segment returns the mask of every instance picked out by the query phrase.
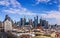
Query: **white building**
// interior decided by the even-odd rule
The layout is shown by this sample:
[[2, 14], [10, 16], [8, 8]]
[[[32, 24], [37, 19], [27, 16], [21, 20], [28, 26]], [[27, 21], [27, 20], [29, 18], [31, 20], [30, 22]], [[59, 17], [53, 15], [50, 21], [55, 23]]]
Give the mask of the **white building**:
[[4, 23], [4, 31], [6, 32], [7, 31], [11, 31], [12, 29], [12, 22], [7, 19]]
[[10, 17], [6, 17], [8, 18], [5, 18], [4, 23], [4, 29], [5, 33], [7, 31], [12, 31], [12, 19], [11, 21]]

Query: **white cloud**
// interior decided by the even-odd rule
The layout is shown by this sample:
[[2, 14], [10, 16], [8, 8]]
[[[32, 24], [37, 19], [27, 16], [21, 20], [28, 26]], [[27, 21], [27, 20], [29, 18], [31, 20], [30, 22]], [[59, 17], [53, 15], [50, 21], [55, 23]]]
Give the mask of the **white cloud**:
[[48, 11], [48, 13], [46, 14], [42, 14], [40, 15], [47, 19], [49, 18], [50, 19], [55, 19], [53, 23], [51, 20], [50, 24], [56, 24], [54, 23], [59, 24], [60, 24], [60, 11]]
[[23, 9], [23, 11], [19, 9], [14, 9], [10, 8], [9, 10], [4, 10], [4, 12], [9, 13], [17, 14], [22, 15], [36, 15], [36, 14], [29, 11], [28, 12], [26, 8]]
[[60, 5], [58, 5], [58, 9], [60, 12]]
[[20, 3], [18, 2], [16, 1], [18, 0], [0, 0], [0, 5], [7, 6], [11, 5], [12, 7], [16, 7], [20, 6], [21, 7]]
[[60, 11], [60, 0], [58, 0], [58, 6], [57, 4], [58, 8], [58, 11]]
[[49, 2], [51, 0], [36, 0], [39, 2]]
[[58, 9], [60, 12], [60, 0], [58, 0]]
[[16, 0], [2, 0], [1, 2], [0, 0], [0, 5], [6, 6], [7, 9], [0, 10], [3, 12], [7, 13], [11, 13], [23, 15], [36, 15], [36, 14], [31, 12], [25, 8], [22, 7], [20, 3]]
[[5, 1], [0, 1], [0, 5], [6, 5], [6, 6], [10, 4], [4, 0]]
[[50, 1], [51, 0], [36, 0], [36, 4], [39, 4], [41, 2], [45, 2], [46, 3]]
[[59, 18], [60, 16], [60, 11], [48, 11], [48, 13], [46, 14], [42, 14], [47, 18]]

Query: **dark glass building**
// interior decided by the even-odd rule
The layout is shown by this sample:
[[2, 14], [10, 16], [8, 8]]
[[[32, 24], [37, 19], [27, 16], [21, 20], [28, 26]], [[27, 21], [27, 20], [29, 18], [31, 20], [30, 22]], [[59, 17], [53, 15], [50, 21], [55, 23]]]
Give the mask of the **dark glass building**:
[[26, 25], [26, 18], [21, 18], [20, 22], [21, 20], [20, 24], [21, 22], [21, 25], [25, 26], [23, 25]]
[[44, 28], [48, 28], [48, 21], [41, 19], [40, 20], [40, 25], [44, 27]]

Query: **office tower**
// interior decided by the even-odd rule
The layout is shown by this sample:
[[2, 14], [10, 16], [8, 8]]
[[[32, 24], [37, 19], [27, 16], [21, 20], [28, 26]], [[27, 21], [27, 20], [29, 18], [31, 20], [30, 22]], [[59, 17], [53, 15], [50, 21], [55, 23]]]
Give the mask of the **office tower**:
[[42, 27], [42, 17], [40, 20], [40, 24]]
[[40, 23], [41, 26], [45, 26], [46, 24], [46, 20], [42, 19], [42, 18], [41, 16]]
[[33, 21], [34, 25], [33, 25], [35, 29], [35, 16], [34, 18], [34, 23]]
[[27, 24], [26, 23], [26, 18], [24, 16], [23, 21], [23, 25]]
[[33, 25], [34, 29], [35, 27], [35, 20], [34, 22], [35, 18], [34, 16]]
[[29, 19], [29, 25], [32, 25], [32, 19]]
[[38, 27], [37, 26], [37, 20], [35, 16], [34, 18], [34, 28]]
[[12, 22], [11, 18], [7, 15], [5, 16], [4, 25], [4, 29], [5, 33], [7, 31], [12, 31]]
[[5, 20], [4, 21], [8, 19], [8, 20], [12, 20], [11, 19], [7, 14], [5, 17]]
[[29, 19], [29, 24], [31, 28], [33, 28], [33, 24], [32, 19]]
[[58, 28], [58, 25], [56, 24], [54, 25], [55, 29]]
[[25, 19], [26, 18], [23, 18], [22, 20], [22, 24], [24, 27]]
[[35, 17], [37, 17], [36, 22], [38, 26], [38, 16]]
[[24, 17], [25, 18], [21, 18], [21, 24], [23, 27], [26, 23], [26, 18]]
[[41, 18], [40, 21], [40, 25], [47, 29], [48, 27], [48, 21], [44, 20]]
[[46, 20], [42, 20], [42, 26], [46, 26]]
[[45, 24], [45, 29], [48, 29], [49, 25], [48, 27], [48, 21], [46, 21]]
[[23, 18], [21, 18], [21, 27], [23, 23]]

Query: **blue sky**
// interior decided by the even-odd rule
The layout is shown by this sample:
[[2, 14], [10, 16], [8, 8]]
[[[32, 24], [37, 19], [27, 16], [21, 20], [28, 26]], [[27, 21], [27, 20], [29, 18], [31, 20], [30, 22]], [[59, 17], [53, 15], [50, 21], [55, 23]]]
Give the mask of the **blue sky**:
[[44, 20], [45, 18], [48, 22], [49, 20], [49, 24], [59, 24], [60, 26], [60, 0], [0, 0], [0, 21], [3, 21], [5, 17], [6, 13], [7, 14], [10, 16], [13, 21], [19, 21], [20, 19], [21, 18], [25, 16], [27, 20], [28, 18], [32, 19], [37, 15], [38, 15], [40, 19], [42, 16]]

